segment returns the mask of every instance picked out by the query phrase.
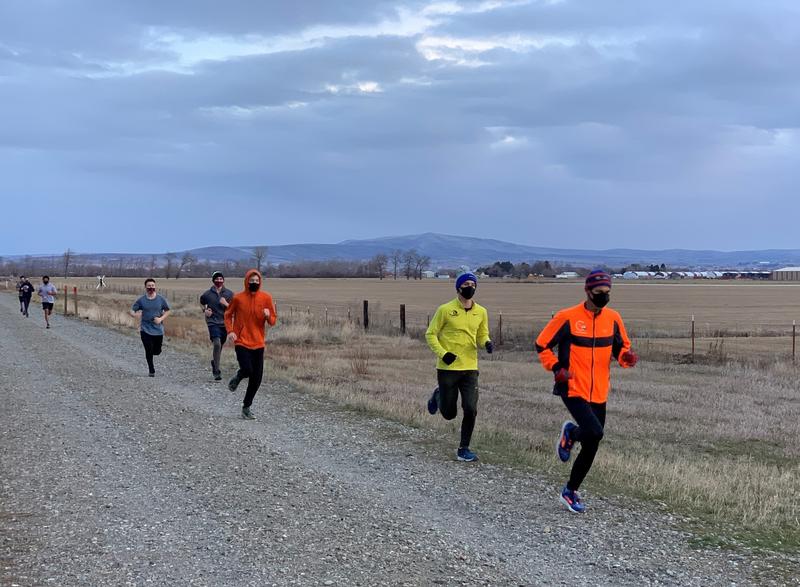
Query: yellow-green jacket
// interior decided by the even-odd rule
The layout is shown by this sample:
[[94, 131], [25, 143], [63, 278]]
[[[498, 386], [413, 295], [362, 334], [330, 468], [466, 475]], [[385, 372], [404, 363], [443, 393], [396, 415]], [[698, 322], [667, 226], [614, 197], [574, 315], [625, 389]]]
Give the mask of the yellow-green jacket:
[[[488, 314], [484, 307], [474, 302], [468, 312], [463, 307], [457, 297], [447, 303], [439, 306], [426, 332], [426, 338], [428, 345], [438, 358], [437, 369], [462, 371], [478, 369], [477, 346], [483, 347], [489, 339]], [[450, 365], [446, 365], [441, 358], [448, 352], [455, 354], [458, 358]]]

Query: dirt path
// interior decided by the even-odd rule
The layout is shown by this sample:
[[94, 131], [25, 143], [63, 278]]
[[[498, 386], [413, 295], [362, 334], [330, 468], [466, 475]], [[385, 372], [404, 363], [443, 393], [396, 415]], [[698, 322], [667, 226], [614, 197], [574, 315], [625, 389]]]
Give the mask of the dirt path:
[[0, 584], [37, 585], [545, 585], [750, 584], [769, 561], [721, 550], [698, 550], [666, 514], [593, 496], [590, 513], [579, 517], [564, 511], [555, 498], [557, 487], [500, 466], [457, 464], [446, 451], [430, 447], [428, 433], [370, 417], [346, 412], [269, 377], [253, 404], [259, 419], [251, 423], [238, 418], [241, 396], [210, 380], [206, 363], [169, 347], [157, 361], [157, 378], [148, 379], [139, 338], [55, 316], [52, 329], [45, 331], [38, 307], [27, 320], [19, 315], [15, 297], [0, 295], [0, 340], [2, 405], [0, 425]]

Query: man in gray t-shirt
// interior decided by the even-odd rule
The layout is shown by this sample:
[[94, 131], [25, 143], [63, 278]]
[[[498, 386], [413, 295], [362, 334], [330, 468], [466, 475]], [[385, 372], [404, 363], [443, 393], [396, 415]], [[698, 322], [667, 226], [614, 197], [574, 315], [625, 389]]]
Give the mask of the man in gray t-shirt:
[[50, 325], [49, 318], [52, 313], [57, 293], [57, 289], [54, 285], [50, 283], [50, 277], [45, 275], [42, 279], [42, 284], [38, 287], [37, 292], [41, 299], [46, 323], [46, 328], [49, 329]]
[[146, 294], [135, 301], [131, 308], [130, 315], [139, 318], [140, 335], [145, 351], [150, 377], [155, 377], [153, 357], [161, 354], [164, 331], [163, 322], [170, 313], [170, 308], [166, 299], [156, 293], [156, 281], [149, 277], [145, 282]]
[[224, 287], [225, 278], [221, 272], [215, 271], [212, 275], [213, 286], [201, 295], [200, 300], [209, 332], [209, 336], [213, 346], [211, 366], [215, 381], [222, 380], [220, 368], [221, 351], [227, 337], [224, 319], [225, 311], [234, 295], [232, 291]]

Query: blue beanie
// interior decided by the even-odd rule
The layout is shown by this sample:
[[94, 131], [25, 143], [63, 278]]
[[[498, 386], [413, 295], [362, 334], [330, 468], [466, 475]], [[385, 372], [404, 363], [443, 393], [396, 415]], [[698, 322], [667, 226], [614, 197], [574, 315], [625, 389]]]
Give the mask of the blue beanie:
[[464, 272], [457, 276], [455, 285], [457, 290], [462, 286], [464, 282], [469, 281], [473, 281], [477, 284], [478, 280], [477, 276], [470, 272]]

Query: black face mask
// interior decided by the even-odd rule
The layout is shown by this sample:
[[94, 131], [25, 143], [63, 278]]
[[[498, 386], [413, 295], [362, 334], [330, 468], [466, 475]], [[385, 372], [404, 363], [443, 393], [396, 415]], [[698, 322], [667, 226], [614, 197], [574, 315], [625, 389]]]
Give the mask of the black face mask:
[[593, 295], [590, 291], [589, 295], [590, 299], [594, 305], [598, 308], [603, 308], [609, 303], [610, 299], [610, 292], [599, 292]]
[[146, 291], [149, 293], [154, 293], [156, 291], [155, 288], [146, 288]]
[[461, 296], [466, 299], [470, 299], [474, 296], [476, 289], [477, 288], [471, 287], [464, 287], [459, 290]]
[[260, 284], [258, 283], [249, 283], [248, 285], [249, 291], [254, 292], [258, 291]]

